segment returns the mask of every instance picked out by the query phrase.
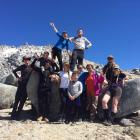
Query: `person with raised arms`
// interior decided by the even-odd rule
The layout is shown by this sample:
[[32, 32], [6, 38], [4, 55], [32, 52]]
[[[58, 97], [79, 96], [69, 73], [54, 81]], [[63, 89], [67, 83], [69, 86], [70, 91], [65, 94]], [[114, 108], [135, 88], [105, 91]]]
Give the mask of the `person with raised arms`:
[[64, 70], [63, 69], [62, 54], [62, 49], [66, 48], [67, 52], [69, 48], [68, 45], [69, 47], [69, 41], [67, 32], [64, 31], [64, 33], [63, 31], [61, 35], [58, 30], [55, 26], [54, 23], [50, 23], [50, 25], [53, 29], [55, 33], [56, 31], [56, 35], [60, 38], [59, 39], [55, 45], [53, 46], [52, 51], [52, 58], [55, 59], [57, 57], [59, 63], [60, 71]]

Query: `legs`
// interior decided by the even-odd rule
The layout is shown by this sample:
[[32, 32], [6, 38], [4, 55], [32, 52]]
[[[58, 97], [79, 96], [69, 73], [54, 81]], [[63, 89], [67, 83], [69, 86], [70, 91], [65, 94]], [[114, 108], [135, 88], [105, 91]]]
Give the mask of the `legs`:
[[18, 87], [15, 97], [15, 101], [13, 107], [11, 115], [11, 119], [12, 118], [16, 117], [18, 104], [19, 104], [20, 99], [21, 95], [20, 97], [20, 91], [21, 93], [20, 87]]
[[78, 57], [77, 58], [78, 60], [78, 64], [83, 65], [84, 53], [84, 51], [79, 51], [78, 53]]
[[60, 49], [56, 48], [52, 48], [52, 58], [55, 59], [57, 57], [59, 63], [60, 71], [63, 70], [63, 66], [62, 57], [62, 51]]
[[16, 93], [15, 100], [13, 108], [11, 115], [11, 119], [12, 118], [18, 117], [23, 108], [25, 102], [27, 97], [26, 89], [26, 85], [25, 85], [21, 83], [20, 82]]
[[77, 65], [77, 61], [78, 59], [78, 64], [79, 64], [83, 65], [84, 51], [85, 50], [74, 50], [72, 54], [72, 58], [70, 66], [71, 71], [73, 71], [75, 67], [76, 63]]
[[27, 94], [26, 91], [25, 91], [23, 96], [21, 97], [18, 109], [17, 113], [20, 114], [21, 110], [22, 111], [24, 104], [25, 103], [27, 98]]
[[82, 95], [80, 97], [81, 101], [80, 114], [80, 118], [83, 120], [87, 119], [86, 118], [86, 93], [82, 93]]
[[102, 107], [104, 112], [104, 116], [103, 120], [105, 125], [111, 125], [111, 122], [110, 111], [108, 107], [108, 103], [111, 97], [110, 95], [110, 91], [107, 91], [104, 96], [102, 100]]
[[[102, 100], [102, 105], [103, 109], [108, 109], [108, 103], [110, 99], [111, 98], [109, 94], [105, 94]], [[107, 91], [108, 93], [110, 92], [108, 91]]]
[[94, 121], [94, 120], [96, 116], [96, 112], [97, 114], [96, 110], [97, 108], [96, 101], [96, 97], [91, 95], [89, 96], [88, 94], [87, 99], [87, 105], [86, 110], [89, 115], [88, 114], [88, 119], [89, 117], [90, 121]]
[[[114, 122], [114, 118], [116, 114], [118, 111], [117, 107], [118, 109], [118, 105], [122, 92], [122, 88], [118, 87], [114, 87], [109, 90], [111, 91], [107, 91], [102, 100], [102, 105], [104, 112], [104, 122], [108, 121], [106, 122], [112, 122], [112, 123]], [[108, 107], [108, 103], [111, 98], [110, 94], [111, 96], [112, 94], [112, 105], [111, 109], [113, 110], [109, 111]], [[109, 124], [107, 123], [106, 123], [107, 125]]]
[[118, 104], [120, 100], [122, 93], [122, 88], [118, 87], [117, 86], [114, 90], [114, 95], [112, 103], [112, 111], [113, 113], [117, 113], [118, 111]]
[[78, 54], [77, 55], [77, 50], [73, 50], [71, 63], [70, 66], [70, 70], [73, 71], [74, 71], [75, 66], [77, 62], [77, 58]]
[[[79, 117], [80, 106], [77, 101], [77, 99], [76, 99], [73, 101], [72, 102], [69, 98], [67, 101], [66, 115], [66, 123], [69, 123], [70, 121], [73, 122], [78, 121]], [[78, 101], [80, 99], [79, 97]]]
[[63, 120], [65, 116], [66, 110], [68, 104], [67, 103], [68, 97], [67, 93], [67, 89], [60, 88], [60, 92], [61, 104], [60, 111], [61, 119]]

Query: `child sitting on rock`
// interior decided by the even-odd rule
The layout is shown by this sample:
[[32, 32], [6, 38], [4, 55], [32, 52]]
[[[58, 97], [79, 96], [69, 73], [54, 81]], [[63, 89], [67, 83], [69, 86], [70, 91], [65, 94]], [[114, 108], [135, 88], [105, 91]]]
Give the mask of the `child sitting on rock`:
[[80, 98], [79, 96], [81, 95], [83, 88], [82, 84], [79, 80], [78, 82], [78, 74], [75, 70], [72, 74], [70, 84], [69, 82], [68, 91], [68, 97], [69, 97], [67, 101], [66, 116], [66, 123], [69, 123], [71, 120], [72, 122], [77, 120], [75, 119], [78, 119], [79, 109], [81, 105]]

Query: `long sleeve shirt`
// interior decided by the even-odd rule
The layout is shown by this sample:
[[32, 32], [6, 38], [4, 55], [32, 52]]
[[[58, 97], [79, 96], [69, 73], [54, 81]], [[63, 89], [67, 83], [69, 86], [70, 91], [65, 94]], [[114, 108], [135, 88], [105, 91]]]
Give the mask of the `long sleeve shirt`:
[[65, 39], [64, 37], [57, 32], [56, 31], [56, 35], [60, 38], [59, 39], [55, 45], [53, 46], [58, 48], [60, 49], [64, 49], [65, 47], [68, 51], [69, 47], [69, 39]]
[[[28, 80], [31, 70], [32, 69], [28, 68], [30, 67], [24, 64], [22, 65], [21, 65], [14, 70], [13, 71], [14, 74], [16, 78], [21, 78], [22, 81], [26, 82]], [[21, 72], [21, 75], [20, 76], [16, 73], [19, 72]]]
[[79, 97], [82, 93], [83, 89], [82, 83], [79, 81], [70, 81], [68, 88], [68, 93], [69, 97], [74, 96], [75, 98]]
[[75, 46], [74, 45], [74, 49], [83, 50], [84, 50], [91, 47], [92, 45], [90, 41], [85, 37], [72, 37], [68, 39], [71, 39], [69, 40], [73, 42]]

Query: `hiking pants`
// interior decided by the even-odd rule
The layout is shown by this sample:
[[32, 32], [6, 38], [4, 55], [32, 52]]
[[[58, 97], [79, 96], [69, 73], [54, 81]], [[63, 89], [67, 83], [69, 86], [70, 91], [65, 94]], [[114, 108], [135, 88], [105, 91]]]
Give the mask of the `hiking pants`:
[[96, 100], [95, 96], [89, 95], [87, 97], [87, 103], [86, 110], [89, 114], [87, 115], [89, 115], [89, 119], [92, 120], [94, 120], [96, 115], [96, 111], [97, 107]]
[[19, 115], [23, 108], [25, 102], [27, 98], [26, 85], [25, 83], [19, 82], [18, 81], [18, 86], [17, 91], [15, 97], [15, 101], [13, 107], [12, 114], [10, 115], [14, 116]]
[[66, 108], [68, 97], [68, 89], [66, 88], [67, 89], [63, 88], [60, 88], [60, 96], [61, 102], [60, 113], [62, 117], [63, 118], [64, 118], [66, 111], [66, 110], [67, 106]]
[[52, 50], [52, 58], [55, 59], [57, 57], [59, 63], [60, 71], [64, 70], [63, 69], [62, 56], [62, 50], [56, 47], [53, 47]]
[[69, 121], [75, 121], [79, 119], [80, 109], [81, 105], [80, 101], [80, 97], [77, 98], [73, 101], [72, 102], [69, 98], [67, 101], [67, 105], [66, 108], [67, 106], [66, 111], [66, 120]]
[[82, 50], [74, 49], [72, 54], [72, 58], [70, 66], [71, 71], [73, 71], [75, 67], [75, 66], [77, 63], [78, 60], [78, 64], [83, 65], [84, 54], [84, 50]]

